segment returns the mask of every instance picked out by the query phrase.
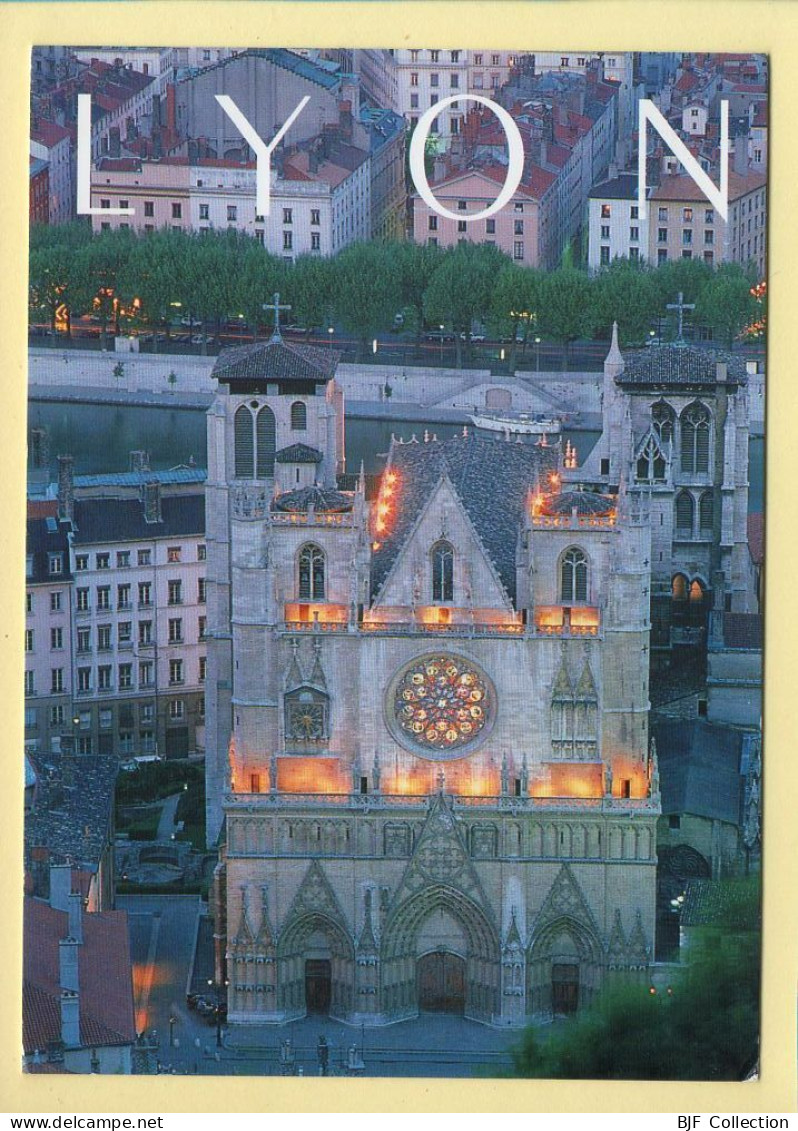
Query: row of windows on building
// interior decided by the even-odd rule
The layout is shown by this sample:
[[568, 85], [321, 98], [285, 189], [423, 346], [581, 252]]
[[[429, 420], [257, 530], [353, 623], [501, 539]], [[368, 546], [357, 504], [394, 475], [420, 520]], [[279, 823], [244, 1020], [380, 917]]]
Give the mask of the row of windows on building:
[[[115, 552], [115, 569], [131, 568], [133, 561], [133, 551], [129, 550]], [[135, 550], [137, 566], [142, 567], [151, 566], [153, 562], [153, 554], [150, 548]], [[98, 551], [95, 555], [95, 570], [111, 569], [111, 553], [107, 551]], [[185, 560], [183, 554], [184, 547], [180, 546], [167, 547], [167, 563], [178, 563]], [[90, 569], [90, 555], [86, 553], [77, 553], [75, 557], [75, 571], [83, 571]], [[198, 544], [196, 561], [205, 561], [207, 556], [205, 544]]]
[[[485, 234], [496, 234], [496, 223], [495, 218], [489, 218], [484, 221], [485, 227]], [[438, 216], [433, 214], [428, 217], [428, 230], [433, 231], [438, 231]], [[524, 235], [524, 220], [514, 219], [514, 235]], [[457, 232], [466, 232], [468, 229], [468, 221], [464, 220], [457, 220]]]
[[[134, 663], [118, 664], [116, 689], [121, 692], [136, 690], [134, 679]], [[138, 689], [155, 688], [155, 663], [147, 660], [138, 662]], [[113, 691], [113, 665], [99, 665], [96, 669], [96, 691]], [[169, 675], [168, 682], [171, 687], [186, 683], [186, 667], [184, 659], [171, 659], [169, 663]], [[77, 668], [77, 693], [81, 695], [90, 693], [95, 690], [93, 683], [93, 668], [82, 666]], [[65, 694], [65, 668], [51, 668], [49, 695]], [[36, 671], [26, 670], [24, 680], [25, 696], [31, 697], [42, 692], [36, 686]], [[201, 655], [198, 666], [198, 682], [205, 682], [207, 670], [207, 658]]]
[[[237, 222], [239, 209], [237, 204], [226, 204], [226, 215], [228, 223]], [[282, 225], [293, 225], [295, 208], [285, 206], [282, 210]], [[183, 219], [183, 202], [171, 201], [171, 219]], [[210, 221], [210, 202], [199, 202], [199, 221]], [[321, 209], [312, 208], [310, 212], [310, 226], [321, 226]], [[144, 218], [155, 218], [155, 202], [144, 200]], [[100, 207], [107, 210], [113, 206], [110, 198], [101, 198]], [[121, 198], [118, 203], [118, 208], [125, 209], [130, 208], [130, 200]], [[255, 223], [265, 223], [265, 217], [260, 214], [255, 214]]]
[[[298, 590], [299, 600], [318, 601], [326, 598], [326, 559], [323, 550], [315, 544], [307, 544], [301, 548], [298, 557]], [[430, 590], [432, 603], [452, 603], [454, 599], [454, 574], [455, 552], [454, 546], [446, 540], [439, 540], [430, 549]], [[560, 596], [563, 603], [579, 603], [588, 601], [588, 559], [581, 549], [573, 547], [565, 551], [560, 560]]]
[[[96, 626], [96, 651], [111, 651], [113, 647], [113, 624]], [[168, 644], [187, 643], [184, 633], [182, 618], [168, 618]], [[79, 627], [76, 631], [76, 649], [78, 653], [84, 654], [92, 651], [92, 630], [87, 627]], [[131, 647], [133, 640], [133, 622], [123, 621], [117, 624], [117, 641], [120, 648]], [[154, 643], [152, 631], [154, 622], [148, 620], [137, 622], [137, 638], [140, 646], [146, 646]], [[58, 651], [64, 648], [64, 631], [61, 626], [50, 628], [50, 651]], [[25, 651], [32, 654], [35, 650], [35, 629], [25, 629]], [[198, 619], [197, 642], [203, 642], [207, 637], [207, 618], [201, 615]]]
[[[139, 703], [139, 730], [138, 749], [143, 755], [155, 751], [155, 732], [146, 728], [155, 726], [155, 703]], [[120, 754], [132, 753], [135, 735], [133, 728], [135, 724], [131, 706], [127, 713], [120, 712], [119, 749]], [[182, 722], [186, 717], [186, 704], [184, 699], [171, 698], [167, 702], [166, 714], [170, 722]], [[68, 717], [64, 704], [56, 704], [49, 707], [48, 718], [50, 727], [63, 727], [68, 725]], [[39, 726], [40, 711], [35, 705], [26, 705], [24, 718], [26, 731], [34, 730]], [[110, 708], [100, 708], [97, 714], [99, 730], [109, 731], [114, 727], [114, 711]], [[90, 730], [92, 725], [92, 711], [79, 709], [74, 716], [77, 721], [78, 732]], [[92, 754], [91, 736], [78, 734], [78, 752], [82, 754]], [[199, 696], [196, 702], [198, 719], [202, 722], [205, 717], [205, 696]], [[111, 753], [101, 748], [99, 753]]]
[[[167, 583], [167, 603], [171, 606], [184, 604], [184, 588], [182, 579], [170, 579]], [[117, 595], [116, 610], [122, 612], [133, 608], [132, 597], [133, 587], [130, 583], [117, 584]], [[95, 587], [95, 609], [99, 611], [112, 611], [111, 597], [112, 587], [108, 585]], [[153, 582], [147, 581], [137, 583], [137, 604], [139, 608], [153, 607]], [[77, 587], [75, 591], [77, 612], [83, 613], [92, 611], [91, 598], [91, 591], [89, 587]], [[197, 580], [197, 603], [206, 603], [206, 581], [204, 577]]]

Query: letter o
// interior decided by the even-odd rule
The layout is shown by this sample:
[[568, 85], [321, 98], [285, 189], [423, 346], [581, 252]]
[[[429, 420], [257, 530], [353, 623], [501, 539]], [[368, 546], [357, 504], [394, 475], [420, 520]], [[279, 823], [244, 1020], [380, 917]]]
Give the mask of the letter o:
[[[470, 222], [488, 218], [503, 208], [512, 198], [521, 180], [524, 162], [523, 142], [516, 123], [506, 110], [490, 99], [479, 94], [461, 94], [447, 97], [434, 104], [421, 116], [411, 139], [409, 157], [411, 175], [420, 196], [429, 207], [439, 214], [451, 220], [463, 220]], [[503, 128], [507, 139], [509, 156], [507, 178], [495, 201], [485, 210], [465, 216], [452, 212], [438, 204], [429, 186], [424, 165], [425, 144], [431, 126], [441, 109], [464, 98], [470, 99], [487, 107], [495, 114]]]

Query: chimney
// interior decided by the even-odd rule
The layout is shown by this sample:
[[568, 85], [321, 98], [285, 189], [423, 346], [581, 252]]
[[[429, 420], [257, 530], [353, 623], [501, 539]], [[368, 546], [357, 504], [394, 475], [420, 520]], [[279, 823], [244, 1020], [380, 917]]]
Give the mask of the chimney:
[[546, 105], [543, 110], [543, 125], [542, 138], [546, 143], [553, 144], [554, 140], [554, 116], [552, 106]]
[[612, 181], [618, 178], [618, 167], [617, 162], [613, 161], [609, 163], [608, 170], [608, 180]]
[[75, 938], [64, 938], [59, 941], [59, 980], [61, 989], [77, 993], [79, 989], [79, 983], [78, 952], [80, 944]]
[[51, 908], [67, 912], [69, 908], [69, 898], [72, 886], [71, 874], [73, 869], [70, 863], [64, 864], [50, 864], [50, 892], [49, 903]]
[[339, 124], [342, 136], [346, 141], [351, 142], [353, 135], [353, 118], [351, 102], [347, 101], [342, 101], [339, 105]]
[[79, 943], [83, 943], [83, 897], [80, 891], [73, 891], [69, 893], [68, 902], [69, 926], [69, 938], [75, 940]]
[[166, 91], [166, 119], [165, 124], [167, 129], [174, 133], [176, 130], [176, 91], [174, 83], [168, 83]]
[[80, 1038], [80, 1027], [79, 994], [75, 991], [63, 989], [60, 998], [61, 1026], [61, 1039], [66, 1047], [79, 1047], [81, 1043]]
[[141, 472], [149, 470], [149, 452], [142, 450], [134, 450], [129, 452], [129, 467], [130, 471], [134, 471]]
[[160, 484], [156, 479], [145, 483], [143, 486], [142, 493], [145, 523], [152, 524], [162, 522]]
[[119, 127], [112, 127], [109, 132], [110, 157], [119, 158], [121, 154], [121, 133]]
[[74, 517], [74, 458], [70, 455], [59, 455], [57, 459], [58, 467], [58, 475], [57, 498], [58, 507], [57, 514], [60, 521], [72, 521]]

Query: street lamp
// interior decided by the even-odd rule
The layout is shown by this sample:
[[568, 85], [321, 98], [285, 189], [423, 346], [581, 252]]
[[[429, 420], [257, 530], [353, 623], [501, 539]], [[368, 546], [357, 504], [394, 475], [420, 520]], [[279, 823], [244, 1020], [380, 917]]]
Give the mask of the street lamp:
[[330, 325], [327, 330], [328, 334], [328, 338], [330, 346], [330, 349], [332, 349], [333, 344], [334, 326]]
[[217, 1048], [223, 1048], [221, 1033], [222, 1023], [221, 1019], [222, 1005], [222, 989], [229, 986], [229, 980], [225, 980], [223, 986], [213, 981], [213, 979], [208, 979], [207, 983], [214, 993], [214, 1012], [216, 1028], [216, 1044]]
[[444, 332], [444, 325], [440, 323], [439, 327], [440, 333], [440, 347], [441, 367], [443, 367], [443, 354]]
[[535, 344], [536, 352], [536, 364], [535, 371], [539, 373], [540, 367], [540, 346], [541, 340], [540, 336], [536, 336], [534, 340]]
[[376, 338], [374, 338], [372, 342], [372, 352], [375, 356], [376, 355], [378, 347], [378, 343]]
[[178, 1020], [178, 1019], [174, 1014], [170, 1014], [168, 1019], [169, 1027], [169, 1041], [170, 1047], [175, 1047], [174, 1031], [174, 1027]]

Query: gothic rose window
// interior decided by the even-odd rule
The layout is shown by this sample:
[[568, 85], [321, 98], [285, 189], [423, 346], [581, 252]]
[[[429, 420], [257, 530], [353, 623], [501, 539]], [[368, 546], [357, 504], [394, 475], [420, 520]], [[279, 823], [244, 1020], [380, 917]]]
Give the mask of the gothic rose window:
[[462, 752], [463, 748], [474, 743], [492, 720], [494, 706], [492, 690], [486, 677], [463, 658], [447, 655], [434, 655], [422, 658], [404, 670], [394, 687], [391, 709], [396, 737], [434, 753]]
[[286, 739], [289, 743], [318, 742], [328, 737], [328, 700], [326, 696], [312, 688], [301, 688], [296, 691], [291, 692], [285, 696], [286, 724]]

